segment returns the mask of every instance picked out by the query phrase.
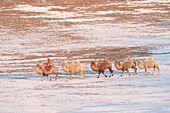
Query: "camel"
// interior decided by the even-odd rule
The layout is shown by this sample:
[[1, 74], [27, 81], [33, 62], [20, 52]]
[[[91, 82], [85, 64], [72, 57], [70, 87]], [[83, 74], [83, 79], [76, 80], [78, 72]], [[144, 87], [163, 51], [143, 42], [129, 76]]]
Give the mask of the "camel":
[[71, 75], [71, 79], [75, 77], [74, 74], [75, 73], [79, 73], [84, 76], [85, 79], [86, 77], [84, 70], [84, 66], [79, 62], [71, 62], [69, 66], [66, 62], [63, 62], [62, 66], [64, 71], [67, 72], [69, 72]]
[[91, 67], [93, 71], [97, 71], [98, 73], [98, 74], [97, 78], [101, 77], [100, 76], [101, 71], [102, 73], [106, 78], [107, 76], [107, 74], [106, 76], [104, 72], [107, 68], [110, 72], [110, 77], [113, 76], [114, 71], [113, 71], [112, 67], [112, 63], [110, 61], [106, 60], [99, 60], [97, 65], [93, 60], [91, 63]]
[[136, 64], [133, 59], [129, 58], [131, 59], [123, 59], [122, 63], [121, 63], [117, 60], [116, 59], [114, 65], [115, 63], [115, 68], [118, 70], [122, 70], [122, 75], [120, 76], [123, 76], [125, 69], [128, 73], [130, 77], [130, 74], [129, 69], [132, 68], [134, 69], [135, 75], [137, 75], [137, 71]]
[[51, 79], [49, 75], [51, 74], [55, 74], [56, 76], [56, 81], [58, 78], [58, 71], [57, 67], [55, 67], [52, 63], [50, 69], [48, 72], [44, 66], [40, 66], [39, 64], [36, 64], [36, 72], [41, 75], [42, 75], [42, 77], [41, 81], [45, 80], [44, 79], [44, 75], [45, 77], [46, 75], [51, 82]]
[[160, 73], [160, 71], [158, 63], [157, 63], [153, 57], [152, 57], [150, 61], [147, 57], [144, 62], [142, 60], [138, 60], [137, 63], [139, 68], [141, 69], [145, 69], [145, 71], [147, 75], [151, 73], [148, 72], [148, 68], [153, 68], [153, 73], [152, 74], [153, 76], [157, 68], [158, 72], [158, 76]]

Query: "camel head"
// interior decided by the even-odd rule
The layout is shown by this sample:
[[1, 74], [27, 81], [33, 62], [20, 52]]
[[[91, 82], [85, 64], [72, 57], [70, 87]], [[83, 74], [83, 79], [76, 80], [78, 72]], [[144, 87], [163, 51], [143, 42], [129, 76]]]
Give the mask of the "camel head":
[[115, 65], [121, 63], [117, 60], [116, 59], [114, 63]]
[[137, 63], [138, 64], [140, 65], [144, 63], [140, 60], [138, 60]]
[[139, 60], [138, 59], [137, 64], [140, 69], [143, 69], [144, 68], [144, 64], [143, 61]]
[[95, 65], [97, 64], [93, 61], [91, 61], [91, 66], [94, 65]]
[[64, 61], [62, 64], [62, 66], [64, 66], [69, 65]]
[[40, 74], [42, 73], [42, 69], [40, 65], [38, 64], [36, 64], [36, 71], [39, 75]]
[[80, 61], [75, 62], [78, 64], [81, 64]]
[[69, 72], [69, 65], [64, 61], [62, 65], [63, 69], [65, 72]]
[[121, 70], [122, 68], [122, 64], [117, 60], [115, 60], [115, 66], [117, 70]]
[[92, 61], [90, 62], [96, 64], [96, 62], [94, 61]]
[[36, 67], [36, 69], [41, 70], [42, 68], [37, 62]]

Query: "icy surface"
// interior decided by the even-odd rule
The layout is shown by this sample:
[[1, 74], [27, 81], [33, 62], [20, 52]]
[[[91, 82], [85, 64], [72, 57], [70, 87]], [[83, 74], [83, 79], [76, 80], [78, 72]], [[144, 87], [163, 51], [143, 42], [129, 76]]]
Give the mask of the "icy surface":
[[[57, 6], [53, 5], [47, 6], [37, 6], [25, 4], [19, 4], [9, 8], [1, 7], [0, 12], [3, 18], [0, 27], [0, 83], [0, 113], [73, 113], [112, 113], [117, 112], [130, 113], [134, 112], [139, 113], [170, 113], [170, 25], [170, 20], [169, 16], [170, 0], [141, 0], [139, 1], [115, 2], [110, 2], [103, 4], [97, 4], [77, 6], [69, 5]], [[135, 60], [139, 59], [143, 60], [147, 57], [154, 57], [160, 66], [160, 75], [149, 75], [145, 75], [144, 70], [138, 69], [138, 75], [134, 77], [132, 68], [130, 69], [131, 77], [125, 72], [124, 76], [120, 77], [121, 71], [116, 70], [113, 65], [114, 77], [106, 78], [103, 75], [97, 80], [97, 72], [92, 71], [90, 65], [91, 60], [101, 60], [100, 52], [106, 54], [108, 48], [113, 48], [109, 52], [118, 50], [117, 57], [114, 53], [110, 55], [112, 61], [125, 55], [126, 53], [121, 53], [118, 48], [130, 48], [141, 48], [138, 54], [134, 54], [130, 49], [127, 53], [126, 57], [132, 56]], [[54, 74], [51, 81], [47, 80], [41, 81], [41, 76], [35, 72], [35, 63], [45, 63], [47, 58], [51, 59], [59, 69], [59, 77], [56, 82]], [[79, 79], [80, 74], [76, 74], [77, 78], [71, 80], [69, 73], [65, 73], [62, 69], [62, 62], [65, 61], [69, 62], [73, 60], [80, 61], [85, 67], [86, 79]], [[82, 50], [78, 53], [72, 53], [72, 51], [77, 51]], [[146, 54], [140, 54], [142, 49]], [[11, 21], [4, 22], [5, 18]], [[109, 76], [109, 70], [105, 73]], [[137, 53], [138, 49], [133, 50]], [[148, 70], [152, 73], [153, 69]], [[84, 54], [84, 51], [89, 52]]]

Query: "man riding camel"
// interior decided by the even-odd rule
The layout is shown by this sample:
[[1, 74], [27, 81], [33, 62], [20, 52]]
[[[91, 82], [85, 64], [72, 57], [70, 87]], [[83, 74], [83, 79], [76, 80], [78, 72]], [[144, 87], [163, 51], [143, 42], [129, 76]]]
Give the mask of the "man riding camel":
[[51, 66], [51, 61], [48, 57], [47, 62], [46, 64], [45, 62], [45, 67], [47, 71], [49, 71]]

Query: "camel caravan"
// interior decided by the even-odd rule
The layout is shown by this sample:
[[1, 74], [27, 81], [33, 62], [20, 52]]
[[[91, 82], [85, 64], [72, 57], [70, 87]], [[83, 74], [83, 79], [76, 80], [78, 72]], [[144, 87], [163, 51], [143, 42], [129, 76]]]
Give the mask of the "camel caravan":
[[[112, 77], [114, 74], [114, 72], [112, 68], [114, 66], [111, 64], [115, 64], [114, 65], [117, 70], [121, 70], [122, 72], [121, 76], [123, 76], [124, 72], [124, 71], [128, 71], [127, 72], [129, 76], [131, 75], [129, 71], [129, 69], [133, 69], [134, 71], [134, 75], [137, 75], [137, 65], [139, 69], [145, 69], [145, 73], [148, 75], [150, 74], [148, 71], [149, 68], [153, 68], [153, 72], [152, 75], [154, 75], [157, 69], [159, 75], [160, 73], [160, 69], [158, 64], [154, 58], [150, 58], [152, 59], [150, 61], [147, 57], [144, 61], [140, 60], [135, 61], [135, 60], [131, 58], [127, 59], [125, 58], [121, 61], [116, 60], [113, 62], [110, 61], [105, 59], [104, 60], [100, 60], [96, 63], [95, 61], [91, 61], [90, 65], [92, 70], [97, 72], [98, 74], [97, 78], [101, 78], [100, 77], [101, 72], [106, 78], [107, 76], [104, 71], [108, 69], [110, 73], [110, 76], [108, 77]], [[55, 65], [51, 63], [50, 59], [48, 59], [47, 63], [44, 63], [44, 65], [36, 64], [36, 72], [42, 76], [41, 80], [43, 81], [46, 75], [51, 82], [50, 74], [54, 74], [56, 77], [56, 81], [58, 78], [58, 69]], [[64, 72], [69, 73], [71, 77], [70, 77], [71, 79], [76, 78], [75, 73], [79, 73], [81, 75], [80, 78], [86, 78], [86, 75], [84, 70], [84, 66], [78, 61], [79, 62], [72, 62], [69, 64], [65, 62], [62, 63], [62, 68]]]

